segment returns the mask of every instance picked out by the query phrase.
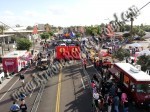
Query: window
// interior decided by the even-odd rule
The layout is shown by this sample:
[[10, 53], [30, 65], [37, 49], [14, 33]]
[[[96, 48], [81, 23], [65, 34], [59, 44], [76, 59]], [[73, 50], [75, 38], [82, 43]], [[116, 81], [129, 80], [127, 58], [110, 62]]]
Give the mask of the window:
[[124, 83], [127, 88], [129, 84], [129, 79], [125, 74], [124, 77]]
[[140, 93], [150, 93], [150, 84], [137, 84], [137, 92]]

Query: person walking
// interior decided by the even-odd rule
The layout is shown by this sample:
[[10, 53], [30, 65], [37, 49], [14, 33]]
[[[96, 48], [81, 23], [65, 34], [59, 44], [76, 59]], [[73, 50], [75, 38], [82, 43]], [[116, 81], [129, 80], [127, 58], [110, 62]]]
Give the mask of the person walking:
[[128, 111], [129, 107], [129, 104], [127, 98], [126, 98], [123, 103], [123, 112], [130, 112]]
[[108, 98], [108, 110], [106, 111], [111, 112], [112, 111], [112, 107], [113, 99], [111, 95], [109, 95]]
[[119, 112], [119, 97], [116, 93], [115, 96], [113, 99], [114, 110], [115, 112]]
[[20, 93], [19, 100], [21, 101], [25, 100], [26, 95], [22, 93]]
[[25, 84], [24, 79], [26, 78], [24, 76], [21, 72], [20, 77], [19, 81], [20, 80], [22, 84], [23, 87]]
[[99, 82], [99, 81], [96, 74], [93, 75], [93, 80], [95, 80], [98, 84]]
[[99, 100], [98, 102], [99, 98], [99, 93], [95, 92], [93, 93], [94, 103], [96, 107], [96, 111], [99, 112]]
[[86, 70], [87, 67], [87, 62], [86, 58], [84, 59], [83, 60], [83, 65]]
[[21, 112], [27, 112], [27, 105], [25, 104], [25, 100], [23, 100], [20, 106], [20, 108]]
[[15, 102], [13, 102], [13, 104], [10, 108], [10, 112], [19, 112], [20, 109], [19, 105]]

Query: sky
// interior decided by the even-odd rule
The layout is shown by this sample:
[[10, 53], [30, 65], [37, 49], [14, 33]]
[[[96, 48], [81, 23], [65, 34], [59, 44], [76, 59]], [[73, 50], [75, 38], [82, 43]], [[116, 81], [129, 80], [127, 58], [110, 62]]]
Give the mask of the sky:
[[[0, 0], [0, 21], [10, 26], [14, 26], [18, 24], [22, 26], [32, 26], [38, 24], [45, 24], [47, 23], [51, 25], [64, 27], [68, 26], [97, 25], [103, 23], [108, 23], [110, 19], [111, 20], [114, 20], [113, 15], [115, 12], [120, 19], [121, 21], [121, 13], [127, 11], [129, 7], [133, 6], [134, 5], [139, 9], [147, 3], [150, 2], [150, 0]], [[140, 11], [140, 15], [134, 20], [134, 25], [138, 25], [142, 24], [146, 25], [150, 25], [150, 4], [147, 5], [147, 6]], [[129, 22], [126, 23], [129, 24]]]

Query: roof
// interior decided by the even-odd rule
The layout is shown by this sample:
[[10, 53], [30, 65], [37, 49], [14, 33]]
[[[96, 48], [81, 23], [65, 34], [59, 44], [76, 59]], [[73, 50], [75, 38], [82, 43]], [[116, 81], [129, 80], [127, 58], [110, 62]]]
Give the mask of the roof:
[[0, 35], [0, 39], [2, 37], [6, 37], [13, 36], [13, 34], [8, 34], [6, 35]]
[[[4, 33], [32, 33], [34, 31], [32, 30], [14, 30], [16, 31], [13, 30], [11, 31], [4, 31]], [[38, 32], [44, 32], [44, 30], [38, 30]]]
[[[133, 78], [137, 81], [150, 81], [150, 75], [149, 75], [146, 73], [142, 71], [137, 71], [139, 70], [132, 65], [128, 63], [115, 63], [115, 65], [116, 65], [127, 73]], [[134, 69], [136, 71], [138, 72], [135, 72], [132, 71]], [[132, 70], [131, 69], [132, 67]]]
[[27, 52], [27, 50], [16, 50], [18, 51], [14, 51], [7, 54], [2, 57], [4, 58], [17, 58], [22, 56], [26, 54]]

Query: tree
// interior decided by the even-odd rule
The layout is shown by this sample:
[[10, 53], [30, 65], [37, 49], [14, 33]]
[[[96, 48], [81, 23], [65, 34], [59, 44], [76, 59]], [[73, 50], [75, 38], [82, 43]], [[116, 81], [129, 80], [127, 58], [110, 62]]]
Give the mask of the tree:
[[49, 33], [45, 33], [47, 32], [44, 33], [40, 35], [43, 40], [44, 38], [46, 43], [47, 38], [48, 40], [50, 36]]
[[44, 25], [45, 30], [48, 34], [49, 31], [50, 33], [51, 27], [48, 23]]
[[54, 32], [48, 32], [49, 35], [52, 36], [54, 35]]
[[141, 29], [139, 29], [139, 32], [138, 30], [137, 35], [141, 37], [141, 38], [146, 35], [145, 31]]
[[33, 30], [33, 27], [31, 26], [27, 26], [26, 30]]
[[125, 30], [124, 28], [125, 31], [130, 31], [130, 25], [126, 25], [124, 26]]
[[119, 61], [123, 61], [125, 58], [130, 57], [130, 52], [129, 52], [121, 47], [121, 48], [118, 49], [113, 55], [113, 57], [119, 60]]
[[77, 32], [79, 33], [76, 33], [76, 37], [78, 38], [81, 37], [81, 33]]
[[143, 55], [139, 57], [138, 56], [137, 64], [141, 65], [141, 69], [142, 71], [146, 71], [150, 66], [150, 56], [148, 55], [149, 56]]
[[125, 33], [124, 32], [123, 37], [127, 38], [131, 36], [130, 33]]
[[17, 50], [29, 50], [32, 44], [28, 39], [24, 38], [20, 38], [18, 39], [17, 40]]
[[16, 24], [16, 27], [22, 27], [18, 24]]
[[0, 26], [0, 34], [3, 34], [4, 30], [8, 29], [7, 26], [1, 25]]

